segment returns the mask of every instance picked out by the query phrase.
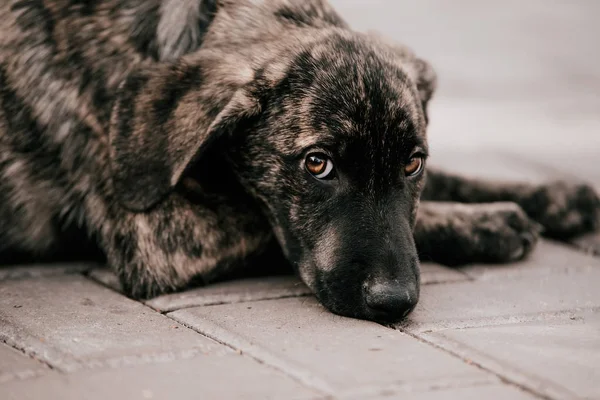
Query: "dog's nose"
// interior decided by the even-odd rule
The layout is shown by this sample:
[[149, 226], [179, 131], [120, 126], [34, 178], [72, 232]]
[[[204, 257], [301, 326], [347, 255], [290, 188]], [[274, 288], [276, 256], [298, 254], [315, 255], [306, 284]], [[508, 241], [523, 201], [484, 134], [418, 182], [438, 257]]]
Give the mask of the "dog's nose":
[[374, 283], [365, 285], [365, 298], [367, 306], [371, 309], [377, 319], [394, 322], [400, 320], [406, 316], [413, 310], [417, 303], [418, 299], [418, 291], [416, 285], [412, 285], [392, 283]]

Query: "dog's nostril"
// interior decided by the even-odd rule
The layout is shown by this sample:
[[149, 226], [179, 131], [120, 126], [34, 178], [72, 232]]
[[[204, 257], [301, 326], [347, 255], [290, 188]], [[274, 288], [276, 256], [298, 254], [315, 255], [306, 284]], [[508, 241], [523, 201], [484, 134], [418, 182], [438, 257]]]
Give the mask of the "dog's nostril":
[[365, 300], [368, 307], [380, 317], [387, 320], [399, 320], [407, 316], [413, 310], [417, 303], [418, 297], [416, 287], [407, 288], [407, 285], [389, 284], [373, 284], [367, 286], [365, 292]]

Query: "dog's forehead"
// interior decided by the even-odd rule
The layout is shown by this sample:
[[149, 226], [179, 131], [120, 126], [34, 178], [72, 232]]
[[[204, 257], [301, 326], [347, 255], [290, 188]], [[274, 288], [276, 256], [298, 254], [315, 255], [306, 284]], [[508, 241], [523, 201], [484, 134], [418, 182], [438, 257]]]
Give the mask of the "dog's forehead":
[[289, 71], [290, 93], [286, 100], [286, 109], [289, 122], [295, 125], [291, 131], [294, 136], [293, 144], [285, 143], [289, 151], [297, 152], [313, 146], [318, 146], [329, 143], [339, 147], [348, 144], [369, 145], [373, 151], [378, 147], [398, 148], [412, 142], [416, 145], [425, 142], [424, 116], [415, 86], [409, 79], [406, 73], [386, 55], [365, 41], [353, 38], [335, 36], [316, 44], [299, 55], [292, 63]]

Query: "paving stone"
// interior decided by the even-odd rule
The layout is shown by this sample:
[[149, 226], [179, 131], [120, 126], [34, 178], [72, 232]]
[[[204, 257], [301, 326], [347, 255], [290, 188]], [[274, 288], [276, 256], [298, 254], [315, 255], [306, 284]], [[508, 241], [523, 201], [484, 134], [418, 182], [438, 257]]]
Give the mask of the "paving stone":
[[60, 370], [69, 371], [83, 367], [112, 366], [150, 362], [167, 359], [190, 357], [201, 352], [222, 351], [223, 347], [140, 304], [80, 276], [66, 274], [65, 276], [0, 282], [0, 340], [54, 366]]
[[9, 381], [32, 378], [51, 371], [49, 368], [40, 362], [0, 342], [0, 385]]
[[358, 390], [369, 392], [381, 387], [391, 387], [409, 384], [426, 388], [441, 382], [469, 382], [475, 384], [496, 382], [496, 378], [445, 353], [427, 345], [406, 334], [370, 322], [337, 316], [324, 309], [313, 297], [305, 297], [237, 304], [190, 308], [173, 312], [169, 316], [198, 331], [286, 371], [301, 381], [338, 396], [356, 394]]
[[[369, 400], [384, 400], [406, 398], [409, 393], [411, 400], [448, 400], [452, 399], [469, 400], [532, 400], [539, 398], [517, 388], [507, 385], [480, 385], [482, 386], [466, 387], [442, 388], [424, 392], [412, 392], [388, 390], [383, 390], [376, 394], [368, 397]], [[365, 397], [350, 397], [347, 399], [357, 400], [361, 400]]]
[[[146, 301], [147, 305], [162, 312], [168, 312], [189, 307], [236, 303], [311, 295], [310, 289], [294, 276], [283, 276], [281, 277], [269, 277], [245, 279], [219, 283], [178, 293], [162, 296]], [[421, 267], [423, 284], [428, 284], [460, 281], [469, 279], [465, 274], [445, 267], [425, 262]], [[104, 277], [102, 281], [108, 281]]]
[[117, 292], [122, 292], [122, 288], [118, 278], [114, 272], [108, 268], [99, 268], [91, 271], [88, 275], [88, 277]]
[[322, 397], [318, 392], [303, 387], [288, 377], [245, 356], [232, 354], [221, 356], [207, 355], [172, 362], [119, 368], [76, 372], [71, 374], [50, 376], [26, 382], [13, 382], [0, 386], [0, 397], [4, 400], [97, 400], [113, 399], [120, 400], [175, 399], [179, 400], [216, 399], [317, 399]]
[[303, 296], [311, 294], [310, 289], [294, 276], [283, 276], [281, 277], [267, 277], [238, 280], [208, 285], [204, 287], [164, 296], [157, 297], [146, 302], [150, 307], [164, 312], [196, 306], [214, 305], [291, 297]]
[[541, 240], [534, 251], [530, 255], [527, 259], [519, 262], [499, 264], [478, 264], [460, 268], [460, 271], [472, 278], [480, 280], [490, 280], [510, 278], [514, 279], [521, 277], [541, 277], [553, 273], [565, 275], [578, 269], [584, 269], [595, 268], [600, 270], [600, 260], [590, 254], [583, 252], [574, 250], [571, 246], [546, 240]]
[[535, 391], [557, 399], [577, 398], [600, 399], [600, 314], [590, 312], [573, 317], [556, 321], [552, 321], [512, 324], [499, 326], [446, 330], [429, 335], [436, 338], [436, 343], [459, 353], [463, 356]]
[[452, 327], [466, 327], [501, 324], [511, 322], [558, 318], [562, 318], [577, 310], [600, 307], [600, 292], [597, 287], [600, 280], [600, 268], [585, 268], [546, 275], [472, 282], [460, 282], [442, 285], [426, 285], [422, 287], [420, 300], [415, 310], [398, 326], [412, 332], [422, 332], [432, 330], [439, 330]]
[[436, 284], [454, 282], [469, 280], [469, 277], [465, 274], [458, 270], [435, 264], [431, 263], [421, 263], [421, 285]]
[[[279, 276], [275, 277], [266, 277], [235, 280], [213, 284], [203, 287], [172, 294], [157, 297], [144, 302], [149, 306], [162, 312], [170, 312], [179, 309], [200, 306], [245, 302], [311, 295], [310, 289], [306, 286], [295, 276]], [[459, 271], [430, 263], [421, 264], [422, 284], [432, 284], [461, 281], [470, 279], [467, 275]], [[121, 291], [119, 282], [113, 272], [107, 269], [96, 269], [90, 272], [89, 277], [116, 291]]]
[[64, 264], [60, 264], [40, 264], [30, 265], [0, 266], [0, 281], [10, 279], [15, 279], [34, 278], [59, 275], [84, 273], [100, 266], [93, 264], [72, 263]]

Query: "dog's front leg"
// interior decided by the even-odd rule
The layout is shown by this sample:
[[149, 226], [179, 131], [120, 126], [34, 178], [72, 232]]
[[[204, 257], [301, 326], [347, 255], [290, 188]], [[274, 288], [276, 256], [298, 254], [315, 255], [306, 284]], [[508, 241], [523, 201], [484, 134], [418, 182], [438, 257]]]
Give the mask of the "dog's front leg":
[[451, 266], [456, 266], [476, 262], [507, 262], [520, 260], [529, 254], [534, 247], [538, 239], [540, 227], [530, 219], [516, 203], [503, 202], [484, 204], [470, 204], [423, 201], [419, 209], [414, 234], [418, 252], [422, 261], [432, 261]]
[[190, 203], [186, 198], [173, 195], [151, 211], [140, 213], [121, 212], [103, 232], [103, 245], [109, 264], [118, 274], [124, 291], [133, 298], [148, 298], [186, 288], [192, 284], [205, 283], [215, 279], [236, 267], [243, 265], [248, 257], [259, 252], [266, 247], [271, 239], [270, 229], [259, 213], [255, 213], [241, 205], [234, 204], [226, 199], [214, 199], [203, 204]]
[[600, 200], [593, 188], [584, 184], [573, 184], [559, 181], [540, 184], [516, 183], [507, 182], [501, 183], [488, 182], [480, 179], [471, 179], [443, 172], [432, 168], [428, 173], [427, 182], [423, 194], [423, 200], [472, 203], [513, 202], [519, 205], [527, 214], [531, 218], [544, 227], [544, 236], [562, 240], [566, 240], [580, 234], [595, 230], [599, 227], [600, 213]]

